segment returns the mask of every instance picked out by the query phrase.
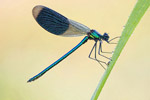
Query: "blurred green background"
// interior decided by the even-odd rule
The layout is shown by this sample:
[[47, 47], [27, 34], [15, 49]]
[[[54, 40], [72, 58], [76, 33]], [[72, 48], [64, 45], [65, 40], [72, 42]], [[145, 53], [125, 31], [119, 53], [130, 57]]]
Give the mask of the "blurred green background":
[[[27, 80], [36, 74], [41, 71], [75, 46], [84, 37], [62, 37], [51, 34], [46, 31], [39, 26], [34, 19], [32, 15], [32, 8], [37, 5], [43, 5], [53, 9], [64, 15], [69, 18], [79, 22], [91, 28], [91, 29], [95, 29], [101, 33], [108, 32], [111, 37], [120, 36], [122, 31], [129, 16], [137, 0], [62, 0], [48, 0], [44, 1], [40, 0], [0, 0], [0, 35], [0, 83], [0, 100], [90, 100], [91, 97], [101, 77], [105, 70], [96, 62], [88, 58], [89, 53], [95, 41], [89, 41], [78, 49], [78, 50], [39, 79], [31, 83], [27, 83]], [[104, 87], [99, 99], [104, 100], [150, 100], [150, 71], [150, 43], [150, 9], [148, 9], [144, 16], [138, 25], [133, 34], [126, 45], [108, 79]], [[108, 45], [104, 46], [105, 51], [110, 51], [114, 50]]]

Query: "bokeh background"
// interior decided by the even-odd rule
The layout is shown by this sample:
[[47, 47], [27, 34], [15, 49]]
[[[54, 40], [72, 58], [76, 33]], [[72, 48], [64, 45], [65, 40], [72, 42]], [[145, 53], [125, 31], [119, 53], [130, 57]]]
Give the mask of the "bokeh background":
[[[77, 21], [84, 24], [92, 29], [95, 29], [101, 33], [108, 32], [111, 37], [120, 36], [122, 31], [129, 16], [137, 1], [138, 0], [62, 0], [1, 0], [0, 3], [0, 100], [90, 100], [91, 97], [96, 88], [99, 81], [105, 70], [96, 62], [88, 58], [89, 53], [95, 41], [89, 41], [62, 62], [39, 79], [31, 83], [27, 83], [27, 80], [45, 68], [67, 52], [77, 44], [84, 37], [63, 37], [54, 35], [49, 33], [43, 29], [37, 24], [32, 15], [32, 8], [37, 5], [44, 5], [55, 10], [69, 18]], [[150, 43], [150, 9], [148, 9], [144, 16], [138, 25], [133, 34], [126, 45], [112, 71], [106, 83], [100, 96], [99, 100], [150, 100]], [[111, 49], [109, 45], [104, 45], [104, 51], [113, 51], [113, 47], [115, 47], [115, 44]]]

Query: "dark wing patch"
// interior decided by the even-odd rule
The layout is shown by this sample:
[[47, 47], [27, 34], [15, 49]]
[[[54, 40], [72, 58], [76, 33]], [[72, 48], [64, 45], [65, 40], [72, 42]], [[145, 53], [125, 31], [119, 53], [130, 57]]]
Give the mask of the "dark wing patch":
[[[43, 7], [40, 11], [36, 17], [36, 20], [40, 25], [41, 26], [49, 32], [50, 32], [56, 35], [60, 35], [64, 33], [69, 27], [69, 22], [67, 18], [53, 10], [49, 8], [41, 6], [42, 7]], [[35, 7], [34, 9], [36, 9]]]

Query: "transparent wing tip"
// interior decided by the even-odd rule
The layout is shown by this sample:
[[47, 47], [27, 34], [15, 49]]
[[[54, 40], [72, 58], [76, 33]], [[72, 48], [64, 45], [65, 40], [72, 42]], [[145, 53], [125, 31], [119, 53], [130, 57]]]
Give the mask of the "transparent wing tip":
[[41, 11], [44, 7], [45, 6], [39, 5], [38, 5], [34, 7], [32, 11], [34, 18], [36, 19]]

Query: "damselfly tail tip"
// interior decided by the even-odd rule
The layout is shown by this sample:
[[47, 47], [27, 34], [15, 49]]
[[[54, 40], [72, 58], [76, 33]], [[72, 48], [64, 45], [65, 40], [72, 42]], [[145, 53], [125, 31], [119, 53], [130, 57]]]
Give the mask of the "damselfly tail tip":
[[45, 6], [39, 5], [38, 5], [34, 7], [32, 11], [34, 18], [36, 19], [41, 11], [44, 7]]
[[29, 83], [35, 80], [36, 79], [31, 78], [26, 82]]
[[27, 82], [28, 83], [32, 81], [32, 80], [29, 79]]

